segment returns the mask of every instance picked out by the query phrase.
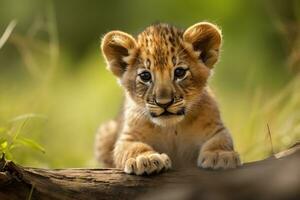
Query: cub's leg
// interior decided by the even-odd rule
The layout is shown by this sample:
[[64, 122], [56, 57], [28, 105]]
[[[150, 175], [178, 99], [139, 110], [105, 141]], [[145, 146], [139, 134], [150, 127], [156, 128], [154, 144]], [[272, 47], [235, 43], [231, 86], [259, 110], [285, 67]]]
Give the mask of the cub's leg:
[[161, 154], [154, 151], [152, 147], [145, 143], [128, 138], [122, 138], [119, 139], [115, 146], [114, 153], [114, 160], [117, 167], [123, 169], [125, 173], [138, 175], [158, 173], [171, 168], [171, 161], [169, 157], [165, 154]]
[[113, 156], [113, 152], [114, 146], [118, 136], [119, 122], [116, 120], [111, 120], [101, 125], [97, 132], [96, 136], [95, 145], [95, 156], [99, 163], [104, 167], [114, 167]]
[[202, 168], [221, 169], [236, 168], [236, 167], [241, 165], [241, 163], [238, 152], [234, 152], [232, 139], [228, 131], [225, 127], [219, 127], [216, 132], [215, 135], [205, 142], [202, 147], [197, 161], [197, 165]]

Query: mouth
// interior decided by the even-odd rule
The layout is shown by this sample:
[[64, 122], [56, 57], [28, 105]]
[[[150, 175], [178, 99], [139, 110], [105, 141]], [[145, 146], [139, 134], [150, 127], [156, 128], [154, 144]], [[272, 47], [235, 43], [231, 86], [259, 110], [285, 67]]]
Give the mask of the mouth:
[[178, 116], [184, 115], [185, 113], [185, 109], [183, 108], [181, 109], [177, 112], [176, 113], [172, 113], [166, 110], [162, 113], [159, 115], [158, 115], [155, 113], [151, 112], [150, 114], [153, 118], [162, 117]]

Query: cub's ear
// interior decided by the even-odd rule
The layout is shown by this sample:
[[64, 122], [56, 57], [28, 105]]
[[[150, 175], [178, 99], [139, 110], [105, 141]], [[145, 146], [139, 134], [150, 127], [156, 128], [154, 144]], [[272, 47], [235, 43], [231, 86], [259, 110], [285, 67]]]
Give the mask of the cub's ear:
[[137, 45], [135, 39], [130, 35], [126, 33], [119, 31], [111, 31], [104, 36], [101, 43], [101, 48], [102, 52], [110, 70], [114, 73], [113, 74], [120, 78], [126, 70], [131, 59], [135, 51]]
[[213, 66], [218, 60], [221, 44], [222, 38], [221, 31], [217, 26], [207, 22], [202, 22], [194, 25], [190, 27], [184, 32], [183, 37], [184, 41], [188, 43], [188, 46], [192, 47], [191, 51], [193, 51], [194, 55], [198, 57], [207, 67], [212, 68], [213, 68]]

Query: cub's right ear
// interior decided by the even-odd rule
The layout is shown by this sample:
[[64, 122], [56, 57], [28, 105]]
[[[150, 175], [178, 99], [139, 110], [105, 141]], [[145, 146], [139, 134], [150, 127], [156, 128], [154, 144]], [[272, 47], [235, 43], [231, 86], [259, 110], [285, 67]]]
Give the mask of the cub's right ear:
[[135, 39], [130, 35], [126, 33], [119, 31], [111, 31], [104, 36], [101, 43], [101, 48], [102, 52], [110, 70], [114, 73], [113, 74], [120, 78], [126, 70], [128, 66], [128, 65], [134, 56], [137, 45]]

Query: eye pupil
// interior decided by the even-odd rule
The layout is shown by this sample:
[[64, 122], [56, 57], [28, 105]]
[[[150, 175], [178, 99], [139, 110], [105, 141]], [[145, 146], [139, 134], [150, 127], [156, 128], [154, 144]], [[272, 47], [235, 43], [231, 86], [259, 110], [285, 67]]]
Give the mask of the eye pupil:
[[142, 81], [147, 82], [151, 80], [151, 74], [148, 72], [146, 71], [139, 74], [139, 75]]
[[176, 78], [183, 78], [184, 77], [186, 73], [186, 69], [185, 69], [181, 67], [178, 68], [174, 70], [176, 71], [174, 73]]

